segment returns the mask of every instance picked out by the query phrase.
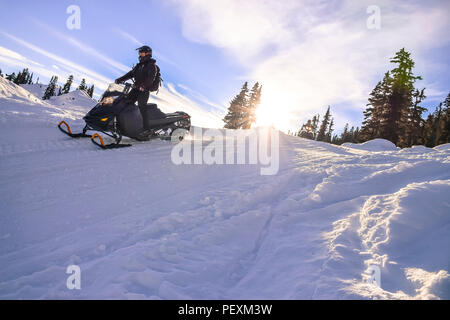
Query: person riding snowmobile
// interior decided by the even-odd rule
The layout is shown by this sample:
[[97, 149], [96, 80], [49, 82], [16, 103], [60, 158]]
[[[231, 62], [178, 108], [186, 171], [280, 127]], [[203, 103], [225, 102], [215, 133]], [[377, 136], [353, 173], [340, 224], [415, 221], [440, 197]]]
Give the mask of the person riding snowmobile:
[[123, 76], [116, 79], [114, 83], [120, 84], [130, 79], [134, 78], [134, 84], [132, 90], [127, 94], [127, 99], [130, 104], [133, 104], [137, 101], [143, 120], [145, 130], [149, 130], [146, 120], [148, 116], [146, 107], [149, 97], [151, 91], [155, 91], [155, 81], [158, 81], [157, 87], [159, 87], [159, 68], [156, 64], [156, 60], [152, 58], [152, 49], [148, 46], [145, 45], [136, 49], [139, 53], [139, 63], [129, 72]]

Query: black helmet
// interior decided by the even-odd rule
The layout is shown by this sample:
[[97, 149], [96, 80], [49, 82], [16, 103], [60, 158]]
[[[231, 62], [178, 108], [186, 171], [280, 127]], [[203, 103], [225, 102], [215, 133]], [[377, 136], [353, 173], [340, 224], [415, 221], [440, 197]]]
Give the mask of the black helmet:
[[143, 46], [142, 46], [136, 49], [136, 51], [137, 49], [139, 53], [143, 52], [148, 53], [151, 55], [152, 55], [152, 50], [149, 46], [145, 45]]

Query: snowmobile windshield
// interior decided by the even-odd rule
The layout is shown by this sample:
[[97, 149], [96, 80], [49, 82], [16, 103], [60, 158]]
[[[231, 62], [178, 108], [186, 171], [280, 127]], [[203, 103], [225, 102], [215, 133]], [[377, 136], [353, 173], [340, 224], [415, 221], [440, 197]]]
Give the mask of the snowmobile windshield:
[[128, 92], [129, 88], [128, 86], [112, 83], [108, 86], [108, 88], [104, 93], [100, 101], [101, 106], [102, 105], [112, 105], [117, 98], [121, 97]]

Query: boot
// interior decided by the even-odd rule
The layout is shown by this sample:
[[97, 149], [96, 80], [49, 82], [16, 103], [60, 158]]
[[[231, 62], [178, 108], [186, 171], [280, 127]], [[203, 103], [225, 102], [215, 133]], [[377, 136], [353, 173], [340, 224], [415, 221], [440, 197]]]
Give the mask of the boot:
[[149, 127], [148, 122], [150, 119], [150, 111], [148, 107], [149, 106], [140, 106], [139, 108], [142, 116], [143, 122], [143, 130], [139, 135], [140, 138], [146, 138], [150, 137], [153, 133], [153, 130]]
[[140, 106], [139, 108], [142, 116], [143, 122], [143, 126], [144, 130], [150, 130], [150, 128], [148, 124], [149, 120], [151, 119], [150, 115], [150, 111], [148, 107], [149, 106]]

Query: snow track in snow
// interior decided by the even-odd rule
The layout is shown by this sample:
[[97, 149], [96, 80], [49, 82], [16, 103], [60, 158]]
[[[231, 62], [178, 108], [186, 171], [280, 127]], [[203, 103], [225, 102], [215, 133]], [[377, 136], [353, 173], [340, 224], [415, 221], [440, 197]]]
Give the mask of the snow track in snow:
[[[134, 142], [131, 148], [101, 151], [87, 139], [72, 139], [59, 132], [55, 125], [63, 118], [75, 118], [89, 110], [94, 102], [76, 92], [59, 98], [66, 105], [55, 106], [52, 101], [43, 102], [0, 77], [2, 93], [0, 97], [0, 133], [3, 138], [0, 144], [0, 190], [2, 207], [0, 217], [0, 298], [65, 299], [90, 298], [187, 299], [221, 299], [408, 298], [449, 298], [449, 252], [445, 249], [449, 242], [450, 147], [446, 145], [432, 149], [421, 147], [399, 150], [386, 141], [377, 140], [361, 145], [336, 146], [280, 134], [280, 170], [275, 176], [261, 176], [258, 165], [173, 165], [170, 159], [172, 144], [166, 141]], [[66, 289], [66, 267], [72, 264], [80, 265], [82, 290]], [[364, 283], [364, 272], [371, 263], [381, 267], [381, 288]], [[70, 121], [76, 131], [82, 128], [83, 121]]]

